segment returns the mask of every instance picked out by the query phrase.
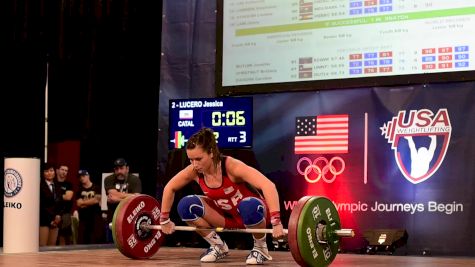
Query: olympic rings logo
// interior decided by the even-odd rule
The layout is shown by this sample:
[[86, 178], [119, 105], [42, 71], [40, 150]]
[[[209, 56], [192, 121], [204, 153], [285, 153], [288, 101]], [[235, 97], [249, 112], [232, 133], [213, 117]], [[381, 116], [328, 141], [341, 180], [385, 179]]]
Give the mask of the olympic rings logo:
[[[298, 173], [304, 176], [306, 181], [310, 183], [314, 183], [318, 182], [321, 178], [328, 183], [333, 183], [337, 176], [344, 172], [345, 166], [345, 162], [341, 157], [335, 156], [329, 160], [322, 156], [323, 157], [319, 157], [312, 161], [309, 157], [301, 157], [297, 163], [297, 169]], [[339, 170], [335, 167], [333, 163], [339, 161], [341, 166]], [[313, 171], [316, 175], [316, 177], [312, 179], [309, 175]], [[302, 170], [301, 166], [302, 162], [306, 162], [304, 169]], [[328, 172], [334, 176], [327, 178]]]

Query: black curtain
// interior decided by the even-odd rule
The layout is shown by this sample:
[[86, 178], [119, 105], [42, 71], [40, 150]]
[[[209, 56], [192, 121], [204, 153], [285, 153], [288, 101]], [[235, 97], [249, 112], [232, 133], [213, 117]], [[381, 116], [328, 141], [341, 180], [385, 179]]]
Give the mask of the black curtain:
[[[5, 157], [39, 157], [43, 162], [44, 154], [45, 97], [46, 69], [49, 64], [48, 86], [49, 96], [48, 136], [49, 142], [59, 142], [65, 140], [79, 140], [81, 144], [80, 164], [91, 171], [96, 182], [100, 182], [100, 173], [112, 170], [112, 161], [118, 157], [125, 157], [131, 165], [131, 171], [140, 173], [145, 194], [156, 195], [158, 119], [158, 98], [159, 92], [162, 1], [101, 0], [57, 0], [53, 1], [39, 0], [11, 0], [0, 2], [0, 16], [6, 19], [2, 27], [3, 72], [1, 76], [3, 85], [0, 91], [2, 135], [0, 146], [2, 171]], [[3, 223], [3, 210], [0, 222]]]

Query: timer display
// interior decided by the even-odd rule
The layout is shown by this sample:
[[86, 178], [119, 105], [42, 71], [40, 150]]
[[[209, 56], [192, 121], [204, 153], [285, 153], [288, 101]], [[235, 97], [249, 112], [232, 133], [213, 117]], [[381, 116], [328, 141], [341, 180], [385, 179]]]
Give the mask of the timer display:
[[229, 110], [227, 111], [213, 111], [211, 114], [211, 125], [206, 125], [209, 127], [230, 126], [246, 126], [245, 110], [239, 110], [235, 111], [233, 110]]
[[252, 126], [253, 122], [252, 105], [252, 97], [225, 97], [223, 98], [178, 99], [169, 100], [169, 149], [183, 148], [190, 136], [204, 127], [213, 128], [217, 140], [219, 148], [250, 148], [252, 145]]

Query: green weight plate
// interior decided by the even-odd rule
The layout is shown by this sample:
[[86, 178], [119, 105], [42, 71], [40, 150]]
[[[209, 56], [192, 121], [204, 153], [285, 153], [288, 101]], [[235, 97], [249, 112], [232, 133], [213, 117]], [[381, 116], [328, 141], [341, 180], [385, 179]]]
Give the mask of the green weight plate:
[[[334, 234], [334, 231], [341, 229], [340, 217], [337, 210], [332, 201], [324, 197], [313, 197], [307, 201], [302, 209], [298, 222], [297, 233], [297, 240], [300, 253], [302, 259], [306, 264], [306, 266], [319, 267], [328, 266], [335, 258], [339, 248], [340, 242], [339, 237]], [[327, 230], [326, 238], [327, 243], [325, 244], [319, 243], [317, 237], [317, 225], [320, 223], [325, 225]]]
[[288, 229], [288, 242], [291, 253], [294, 259], [299, 265], [304, 266], [307, 264], [305, 262], [300, 254], [300, 250], [299, 248], [297, 235], [298, 231], [298, 224], [301, 214], [301, 212], [306, 203], [312, 196], [303, 196], [297, 203], [293, 208], [291, 214], [289, 218]]

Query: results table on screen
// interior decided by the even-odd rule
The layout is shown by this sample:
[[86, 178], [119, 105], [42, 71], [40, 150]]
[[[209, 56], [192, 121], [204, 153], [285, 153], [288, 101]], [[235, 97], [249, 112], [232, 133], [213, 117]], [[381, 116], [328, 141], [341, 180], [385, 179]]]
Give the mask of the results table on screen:
[[226, 0], [223, 4], [223, 86], [301, 81], [399, 75], [475, 70], [474, 54], [475, 42], [475, 2], [470, 0], [277, 0]]

